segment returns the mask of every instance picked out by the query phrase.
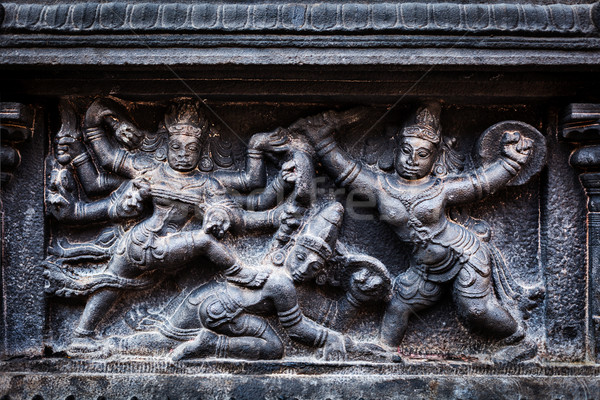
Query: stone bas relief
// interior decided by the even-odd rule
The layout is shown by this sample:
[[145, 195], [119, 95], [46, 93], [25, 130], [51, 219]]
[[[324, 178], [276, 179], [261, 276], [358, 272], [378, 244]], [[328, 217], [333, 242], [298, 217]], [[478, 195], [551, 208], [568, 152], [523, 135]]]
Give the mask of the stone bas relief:
[[[373, 110], [363, 107], [303, 115], [294, 122], [250, 135], [247, 142], [238, 138], [211, 108], [187, 98], [150, 104], [104, 98], [92, 100], [64, 99], [60, 105], [61, 122], [46, 163], [46, 211], [52, 227], [44, 268], [46, 291], [54, 303], [53, 319], [58, 319], [53, 351], [64, 351], [71, 357], [156, 357], [174, 361], [217, 357], [243, 359], [319, 358], [325, 360], [357, 359], [402, 362], [411, 357], [402, 350], [405, 335], [415, 317], [439, 303], [452, 303], [460, 322], [453, 328], [492, 344], [489, 351], [471, 355], [487, 362], [505, 363], [535, 358], [540, 341], [531, 336], [527, 321], [545, 294], [539, 284], [520, 281], [493, 241], [493, 225], [469, 215], [469, 206], [508, 186], [526, 186], [545, 164], [545, 139], [534, 127], [519, 121], [501, 121], [482, 133], [471, 155], [455, 148], [458, 141], [443, 134], [443, 112], [439, 102], [420, 105], [382, 135], [359, 139], [363, 152], [347, 151], [337, 141], [360, 129]], [[355, 218], [354, 197], [369, 205], [359, 215], [393, 234], [392, 250], [403, 256], [393, 262], [370, 247], [360, 245], [349, 231]]]

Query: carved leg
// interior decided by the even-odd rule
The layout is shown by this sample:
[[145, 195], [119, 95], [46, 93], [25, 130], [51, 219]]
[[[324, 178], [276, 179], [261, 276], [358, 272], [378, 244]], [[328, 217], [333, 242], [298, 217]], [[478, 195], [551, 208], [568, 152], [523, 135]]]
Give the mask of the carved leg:
[[[118, 298], [122, 290], [112, 289], [103, 289], [90, 295], [85, 307], [77, 328], [75, 330], [76, 337], [92, 337], [99, 322], [103, 319], [107, 312]], [[135, 267], [131, 266], [123, 256], [115, 255], [108, 265], [107, 272], [116, 276], [120, 276], [126, 278], [133, 278], [140, 275], [141, 271]]]
[[205, 329], [193, 340], [182, 344], [173, 351], [172, 357], [173, 361], [198, 357], [216, 356], [220, 358], [265, 359], [278, 359], [283, 357], [284, 351], [283, 344], [271, 326], [261, 317], [244, 314], [217, 328], [221, 335]]
[[118, 354], [155, 355], [158, 353], [169, 351], [177, 346], [180, 342], [174, 339], [171, 339], [158, 332], [145, 332], [123, 337], [112, 337], [107, 339], [104, 344], [104, 350], [106, 356], [116, 353]]
[[226, 328], [233, 337], [222, 337], [227, 339], [221, 343], [218, 349], [218, 356], [248, 359], [279, 359], [283, 357], [284, 353], [284, 346], [277, 334], [264, 318], [248, 314], [244, 314], [234, 319], [230, 325]]
[[396, 348], [400, 345], [408, 325], [409, 316], [436, 303], [442, 292], [442, 288], [440, 284], [424, 280], [416, 271], [410, 268], [395, 279], [394, 286], [394, 294], [391, 301], [388, 304], [382, 322], [380, 333], [380, 339], [381, 343], [387, 346]]
[[403, 338], [408, 325], [408, 321], [413, 308], [401, 299], [395, 296], [390, 302], [387, 307], [383, 318], [380, 333], [380, 341], [387, 346], [395, 348], [399, 346]]
[[471, 328], [486, 335], [498, 338], [506, 338], [518, 331], [519, 325], [506, 309], [502, 306], [496, 297], [492, 289], [492, 284], [490, 276], [483, 276], [473, 269], [465, 265], [454, 283], [453, 297], [459, 314], [467, 323]]
[[200, 256], [206, 255], [214, 264], [223, 267], [228, 267], [236, 263], [236, 261], [229, 250], [222, 244], [216, 240], [213, 236], [200, 230], [194, 231], [182, 232], [156, 238], [153, 243], [157, 249], [165, 249], [160, 259], [156, 258], [148, 260], [148, 266], [154, 268], [162, 268], [166, 269], [179, 268], [181, 265], [189, 262]]
[[477, 288], [485, 294], [480, 297], [474, 297], [472, 293], [465, 293], [465, 289], [460, 283], [458, 278], [455, 282], [453, 294], [459, 313], [473, 329], [489, 336], [503, 339], [504, 344], [509, 345], [492, 354], [492, 361], [499, 364], [504, 364], [521, 361], [533, 358], [537, 353], [537, 343], [526, 337], [524, 327], [515, 320], [502, 304], [497, 299], [492, 289], [490, 278], [474, 273], [475, 280], [470, 289]]
[[78, 326], [75, 331], [75, 335], [81, 337], [92, 337], [97, 326], [120, 295], [120, 290], [114, 289], [103, 289], [91, 295], [87, 302], [79, 322]]

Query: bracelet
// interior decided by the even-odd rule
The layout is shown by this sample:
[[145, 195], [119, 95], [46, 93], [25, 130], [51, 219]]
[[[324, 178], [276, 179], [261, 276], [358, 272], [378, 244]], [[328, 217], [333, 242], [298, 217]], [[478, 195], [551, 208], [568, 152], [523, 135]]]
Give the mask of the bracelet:
[[229, 267], [223, 272], [225, 276], [233, 276], [237, 274], [238, 272], [242, 270], [242, 267], [238, 264], [237, 263]]
[[78, 167], [90, 161], [91, 159], [90, 155], [86, 152], [82, 153], [73, 159], [72, 162], [75, 167]]
[[501, 157], [500, 160], [502, 161], [502, 165], [506, 171], [510, 173], [513, 176], [517, 174], [521, 168], [521, 166], [519, 163], [512, 159], [507, 157]]
[[318, 155], [321, 157], [332, 151], [337, 145], [337, 144], [333, 136], [334, 135], [330, 135], [324, 139], [316, 145], [315, 144], [315, 149]]
[[85, 138], [89, 141], [92, 141], [100, 138], [104, 136], [105, 132], [101, 129], [98, 127], [94, 127], [92, 128], [88, 128], [84, 130], [84, 134]]
[[247, 155], [249, 158], [258, 159], [262, 159], [263, 155], [263, 153], [262, 151], [250, 148], [247, 151]]

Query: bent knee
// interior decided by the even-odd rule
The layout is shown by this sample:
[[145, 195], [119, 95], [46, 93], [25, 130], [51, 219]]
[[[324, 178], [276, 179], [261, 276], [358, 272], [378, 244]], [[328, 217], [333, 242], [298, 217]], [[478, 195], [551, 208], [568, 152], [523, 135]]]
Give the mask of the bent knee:
[[261, 359], [279, 359], [283, 358], [285, 350], [282, 341], [277, 337], [275, 338], [271, 338], [265, 341], [263, 348], [261, 352]]

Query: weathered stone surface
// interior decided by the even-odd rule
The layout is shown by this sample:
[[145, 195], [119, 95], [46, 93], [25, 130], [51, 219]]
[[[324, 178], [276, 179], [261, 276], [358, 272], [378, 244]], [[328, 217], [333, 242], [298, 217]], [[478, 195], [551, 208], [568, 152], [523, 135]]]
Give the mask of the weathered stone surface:
[[[599, 54], [598, 3], [586, 1], [555, 4], [549, 1], [492, 3], [362, 2], [130, 2], [53, 4], [16, 0], [0, 6], [2, 100], [22, 110], [18, 129], [2, 130], [2, 166], [17, 167], [13, 179], [2, 187], [2, 273], [0, 395], [9, 398], [447, 398], [600, 397], [599, 366], [600, 338], [600, 196], [598, 137]], [[27, 133], [15, 148], [15, 133]]]

